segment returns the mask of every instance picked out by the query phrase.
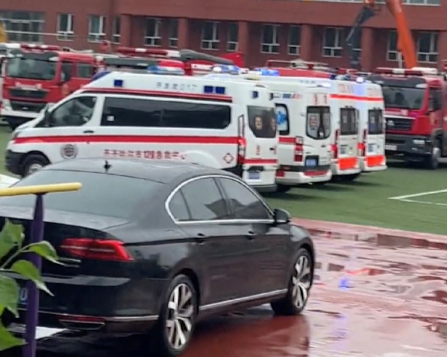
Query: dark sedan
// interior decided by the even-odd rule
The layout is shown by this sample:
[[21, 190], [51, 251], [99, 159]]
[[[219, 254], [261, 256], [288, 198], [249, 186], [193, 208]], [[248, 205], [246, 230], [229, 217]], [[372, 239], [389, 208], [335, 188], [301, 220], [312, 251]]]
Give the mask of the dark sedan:
[[[16, 186], [71, 182], [82, 182], [83, 188], [77, 192], [49, 194], [45, 198], [45, 239], [54, 245], [64, 265], [43, 262], [43, 276], [54, 297], [42, 293], [39, 320], [42, 326], [112, 333], [155, 333], [158, 348], [163, 355], [176, 356], [183, 352], [190, 341], [196, 321], [200, 318], [269, 302], [276, 314], [291, 315], [300, 313], [305, 307], [313, 280], [314, 264], [314, 247], [307, 231], [291, 224], [289, 213], [280, 209], [272, 210], [259, 194], [233, 174], [192, 164], [165, 162], [152, 163], [124, 160], [81, 159], [65, 161], [48, 166], [18, 182]], [[25, 225], [25, 241], [29, 235], [31, 214], [34, 201], [33, 196], [0, 197], [0, 216]], [[20, 302], [22, 309], [26, 308], [27, 293], [23, 284]]]

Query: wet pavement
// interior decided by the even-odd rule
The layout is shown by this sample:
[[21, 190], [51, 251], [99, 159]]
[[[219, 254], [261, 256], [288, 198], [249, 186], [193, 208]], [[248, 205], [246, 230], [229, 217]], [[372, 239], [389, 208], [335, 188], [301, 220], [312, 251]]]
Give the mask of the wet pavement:
[[[315, 238], [318, 256], [317, 279], [307, 309], [301, 317], [273, 317], [268, 305], [204, 322], [199, 325], [192, 343], [184, 357], [255, 357], [336, 357], [340, 356], [367, 357], [445, 357], [447, 348], [447, 244], [420, 244], [413, 238], [396, 239], [391, 237], [366, 235], [354, 238], [324, 235]], [[70, 357], [157, 357], [148, 351], [142, 338], [134, 337], [116, 339], [59, 337], [39, 343], [39, 357], [65, 356]]]

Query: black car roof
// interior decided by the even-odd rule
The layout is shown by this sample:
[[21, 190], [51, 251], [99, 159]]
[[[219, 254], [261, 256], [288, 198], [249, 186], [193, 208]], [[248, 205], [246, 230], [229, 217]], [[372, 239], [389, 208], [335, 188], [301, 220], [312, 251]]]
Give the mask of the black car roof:
[[[41, 170], [79, 171], [84, 172], [100, 173], [125, 176], [165, 183], [169, 183], [177, 179], [181, 176], [185, 179], [192, 177], [204, 175], [210, 175], [217, 174], [235, 177], [233, 174], [217, 169], [210, 168], [196, 164], [174, 161], [148, 161], [133, 159], [114, 159], [90, 158], [88, 159], [83, 159], [65, 160], [58, 163], [47, 166]], [[106, 163], [110, 166], [108, 170], [105, 169]]]

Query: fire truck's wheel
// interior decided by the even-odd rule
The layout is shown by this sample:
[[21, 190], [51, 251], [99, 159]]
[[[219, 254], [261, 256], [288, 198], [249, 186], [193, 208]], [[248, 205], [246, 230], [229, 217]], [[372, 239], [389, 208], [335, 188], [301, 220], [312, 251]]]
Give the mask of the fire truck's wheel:
[[441, 151], [437, 143], [433, 148], [432, 150], [432, 154], [425, 159], [425, 165], [428, 169], [435, 170], [439, 167], [439, 160], [441, 156]]
[[26, 177], [35, 172], [38, 171], [49, 164], [51, 164], [50, 163], [46, 157], [42, 155], [38, 154], [32, 154], [28, 156], [27, 156], [23, 162], [22, 167], [21, 173], [22, 177]]
[[292, 186], [290, 186], [278, 184], [277, 187], [276, 192], [281, 193], [285, 193], [291, 190]]

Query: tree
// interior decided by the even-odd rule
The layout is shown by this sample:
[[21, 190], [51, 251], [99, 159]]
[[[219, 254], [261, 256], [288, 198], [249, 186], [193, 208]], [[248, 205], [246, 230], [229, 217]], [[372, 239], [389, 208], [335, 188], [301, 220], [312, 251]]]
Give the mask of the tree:
[[[39, 271], [30, 261], [19, 258], [26, 253], [34, 253], [49, 261], [59, 264], [57, 253], [50, 243], [46, 241], [24, 245], [24, 235], [22, 225], [16, 225], [6, 220], [0, 235], [0, 318], [7, 310], [18, 318], [18, 305], [20, 288], [16, 280], [11, 277], [11, 273], [18, 274], [27, 280], [31, 280], [35, 284], [37, 288], [51, 295], [52, 295], [43, 281]], [[9, 332], [0, 319], [0, 352], [15, 347], [25, 344], [24, 340], [17, 338]]]

